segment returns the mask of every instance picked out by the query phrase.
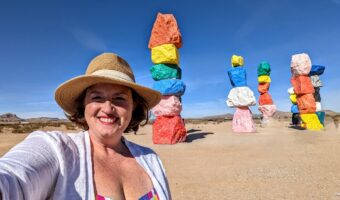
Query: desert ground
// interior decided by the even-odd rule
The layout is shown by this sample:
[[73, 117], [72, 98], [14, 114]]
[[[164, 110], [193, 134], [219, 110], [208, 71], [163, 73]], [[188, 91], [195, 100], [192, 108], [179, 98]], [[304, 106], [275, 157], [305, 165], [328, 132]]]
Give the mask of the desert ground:
[[[127, 139], [154, 149], [160, 156], [166, 169], [170, 185], [173, 200], [220, 199], [243, 199], [247, 200], [256, 199], [340, 199], [340, 130], [335, 127], [334, 123], [326, 123], [326, 129], [322, 131], [297, 130], [289, 127], [288, 122], [275, 122], [272, 126], [264, 128], [257, 125], [257, 133], [238, 134], [231, 132], [231, 121], [213, 122], [189, 123], [185, 124], [188, 131], [187, 142], [173, 145], [153, 145], [152, 140], [152, 126], [148, 125], [140, 129], [136, 135], [132, 134], [124, 135]], [[0, 138], [0, 157], [13, 146], [25, 138], [28, 134], [1, 133]]]

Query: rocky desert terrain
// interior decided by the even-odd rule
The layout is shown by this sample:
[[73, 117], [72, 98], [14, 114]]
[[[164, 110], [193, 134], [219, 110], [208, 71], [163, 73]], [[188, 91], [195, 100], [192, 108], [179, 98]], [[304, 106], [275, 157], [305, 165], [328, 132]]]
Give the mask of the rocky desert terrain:
[[[209, 117], [202, 119], [186, 119], [186, 126], [188, 133], [187, 140], [183, 143], [172, 145], [156, 145], [152, 143], [152, 125], [147, 125], [140, 129], [137, 134], [125, 134], [127, 139], [155, 150], [160, 156], [166, 169], [172, 193], [172, 197], [176, 200], [217, 199], [243, 199], [247, 200], [260, 199], [340, 199], [340, 131], [338, 127], [340, 116], [336, 113], [327, 114], [324, 131], [313, 131], [301, 130], [291, 127], [289, 120], [290, 114], [278, 113], [271, 126], [263, 128], [257, 124], [257, 132], [245, 134], [233, 133], [231, 129], [231, 120], [226, 116]], [[4, 154], [14, 145], [26, 138], [27, 133], [12, 133], [13, 129], [4, 126], [1, 130], [8, 130], [0, 133], [0, 156]], [[59, 126], [45, 126], [40, 128], [44, 130], [61, 130], [67, 132], [80, 131], [76, 129], [67, 129], [66, 125]], [[255, 121], [259, 123], [259, 118], [255, 117]]]

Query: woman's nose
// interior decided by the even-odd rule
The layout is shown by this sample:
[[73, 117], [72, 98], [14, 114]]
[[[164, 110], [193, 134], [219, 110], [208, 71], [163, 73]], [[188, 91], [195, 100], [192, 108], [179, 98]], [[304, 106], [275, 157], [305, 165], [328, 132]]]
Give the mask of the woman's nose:
[[107, 100], [103, 103], [104, 105], [103, 104], [103, 109], [106, 113], [110, 113], [113, 112], [114, 108], [114, 106], [112, 102], [108, 100]]

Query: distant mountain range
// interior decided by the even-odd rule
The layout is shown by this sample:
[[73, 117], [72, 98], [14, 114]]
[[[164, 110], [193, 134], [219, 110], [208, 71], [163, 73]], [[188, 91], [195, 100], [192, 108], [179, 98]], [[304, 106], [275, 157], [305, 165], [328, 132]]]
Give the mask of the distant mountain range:
[[11, 113], [0, 114], [0, 123], [43, 123], [60, 122], [68, 122], [68, 120], [66, 119], [52, 118], [46, 117], [30, 118], [26, 119], [20, 118], [15, 114]]
[[18, 117], [17, 116], [17, 115], [10, 113], [6, 113], [1, 115], [0, 116], [0, 122], [20, 122], [24, 120]]
[[[221, 120], [232, 120], [233, 116], [233, 114], [227, 113], [229, 114], [218, 115], [206, 116], [198, 118], [189, 118], [189, 120], [195, 120], [195, 119], [212, 121]], [[280, 121], [287, 120], [291, 120], [292, 114], [291, 112], [278, 111], [277, 110], [273, 116], [273, 118], [278, 120]], [[326, 114], [326, 116], [333, 117], [339, 115], [340, 115], [340, 113], [339, 112], [335, 112], [331, 110], [324, 110], [324, 111]], [[253, 118], [256, 119], [260, 119], [262, 115], [263, 114], [253, 114]]]
[[[0, 123], [52, 123], [65, 122], [69, 122], [69, 120], [65, 119], [54, 118], [46, 117], [31, 118], [25, 119], [19, 118], [16, 114], [10, 113], [0, 114]], [[194, 118], [185, 118], [188, 120], [202, 120], [211, 121], [228, 120], [232, 120], [233, 114], [229, 114], [219, 115], [215, 115], [202, 117]], [[292, 115], [290, 112], [277, 111], [274, 115], [273, 118], [274, 118], [280, 121], [283, 120], [290, 120]], [[326, 116], [333, 117], [339, 115], [340, 115], [340, 113], [332, 111], [333, 110], [325, 110], [326, 114]], [[258, 114], [254, 114], [253, 117], [255, 119], [260, 119], [262, 115]]]

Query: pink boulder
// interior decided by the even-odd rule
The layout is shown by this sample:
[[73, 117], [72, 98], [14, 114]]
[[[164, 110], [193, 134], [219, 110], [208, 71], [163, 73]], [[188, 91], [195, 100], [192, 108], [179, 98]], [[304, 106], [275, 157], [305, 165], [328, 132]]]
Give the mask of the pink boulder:
[[263, 117], [269, 117], [273, 116], [273, 115], [276, 111], [276, 105], [260, 105], [258, 108], [258, 109], [263, 115]]
[[172, 95], [170, 96], [162, 96], [161, 100], [152, 110], [153, 114], [157, 117], [160, 116], [173, 116], [180, 115], [180, 114], [182, 110], [182, 105], [180, 101], [179, 97]]
[[296, 54], [292, 56], [291, 63], [291, 70], [294, 76], [303, 75], [308, 75], [311, 69], [312, 64], [310, 58], [308, 54], [302, 53], [300, 54]]
[[233, 117], [232, 124], [232, 128], [233, 132], [240, 133], [246, 133], [255, 132], [255, 124], [252, 118], [252, 114], [249, 108], [247, 107], [237, 107]]

